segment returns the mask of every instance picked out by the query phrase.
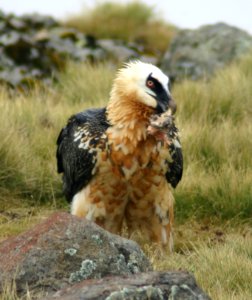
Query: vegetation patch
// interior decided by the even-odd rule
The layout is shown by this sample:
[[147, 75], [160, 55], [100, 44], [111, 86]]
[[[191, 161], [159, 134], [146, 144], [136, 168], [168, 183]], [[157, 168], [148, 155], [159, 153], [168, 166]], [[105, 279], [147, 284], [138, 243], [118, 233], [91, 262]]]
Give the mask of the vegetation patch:
[[[201, 81], [197, 82], [185, 81], [173, 87], [173, 96], [178, 106], [177, 123], [181, 133], [181, 139], [185, 160], [184, 177], [175, 192], [176, 204], [175, 253], [170, 256], [162, 255], [155, 248], [142, 243], [144, 248], [157, 270], [178, 269], [185, 269], [194, 273], [199, 284], [214, 299], [252, 299], [251, 283], [252, 255], [251, 233], [252, 197], [252, 162], [251, 158], [252, 148], [251, 100], [252, 90], [252, 55], [248, 55], [238, 62], [221, 71], [209, 82]], [[56, 172], [55, 145], [58, 134], [68, 118], [73, 114], [89, 107], [99, 107], [107, 104], [115, 70], [106, 64], [90, 65], [69, 63], [65, 72], [60, 75], [60, 83], [51, 88], [36, 87], [26, 94], [9, 94], [4, 86], [0, 86], [0, 116], [1, 120], [0, 137], [0, 199], [1, 203], [0, 218], [0, 240], [19, 233], [48, 216], [51, 211], [59, 208], [68, 209], [62, 195], [61, 177]], [[14, 293], [9, 299], [17, 299]], [[7, 286], [6, 291], [11, 291]]]
[[118, 39], [127, 42], [136, 42], [144, 47], [144, 52], [156, 54], [162, 54], [166, 51], [171, 39], [174, 35], [176, 31], [175, 26], [167, 23], [160, 17], [160, 13], [156, 12], [154, 8], [141, 1], [132, 1], [125, 3], [120, 3], [117, 1], [99, 2], [93, 7], [85, 7], [82, 13], [78, 15], [70, 17], [65, 23], [68, 26], [76, 28], [86, 34], [94, 35], [96, 38], [103, 39]]

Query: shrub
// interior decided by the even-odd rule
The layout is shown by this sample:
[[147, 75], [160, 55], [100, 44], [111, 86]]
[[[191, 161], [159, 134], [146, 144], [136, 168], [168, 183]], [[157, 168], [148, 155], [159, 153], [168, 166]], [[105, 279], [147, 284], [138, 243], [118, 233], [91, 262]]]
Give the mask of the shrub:
[[168, 46], [172, 37], [175, 32], [175, 27], [165, 22], [158, 16], [153, 7], [149, 6], [143, 2], [139, 1], [132, 1], [127, 3], [109, 2], [103, 2], [96, 4], [96, 6], [92, 8], [87, 8], [80, 14], [69, 18], [65, 23], [68, 26], [74, 27], [86, 34], [92, 35], [101, 39], [118, 39], [127, 42], [137, 42], [145, 47], [145, 52], [159, 52], [164, 53]]

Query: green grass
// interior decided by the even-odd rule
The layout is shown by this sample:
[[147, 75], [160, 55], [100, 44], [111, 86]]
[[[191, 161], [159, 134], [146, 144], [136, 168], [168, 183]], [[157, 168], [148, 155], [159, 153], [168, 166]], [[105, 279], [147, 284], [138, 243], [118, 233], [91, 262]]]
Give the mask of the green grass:
[[173, 37], [176, 30], [174, 26], [165, 22], [160, 16], [161, 14], [155, 10], [155, 7], [150, 6], [141, 1], [132, 1], [125, 3], [120, 3], [117, 1], [107, 1], [105, 2], [97, 2], [95, 6], [91, 7], [85, 7], [81, 14], [69, 18], [64, 22], [68, 26], [76, 28], [86, 34], [94, 35], [97, 38], [104, 39], [118, 39], [127, 42], [136, 42], [144, 47], [144, 52], [157, 54], [164, 53], [167, 49], [171, 39]]
[[[252, 111], [251, 106], [252, 84], [252, 55], [248, 55], [238, 62], [217, 73], [210, 82], [201, 81], [197, 82], [186, 81], [174, 86], [173, 95], [178, 105], [177, 122], [180, 129], [185, 161], [184, 177], [175, 192], [176, 204], [175, 253], [170, 256], [160, 256], [152, 246], [142, 245], [157, 270], [184, 268], [194, 273], [199, 284], [215, 299], [252, 299], [252, 292], [250, 283], [252, 250], [251, 238], [252, 192], [252, 162], [251, 158], [252, 148]], [[51, 211], [68, 208], [61, 192], [62, 186], [60, 176], [56, 173], [55, 145], [58, 134], [69, 116], [86, 108], [106, 105], [115, 71], [109, 65], [103, 64], [93, 66], [84, 64], [80, 65], [69, 63], [65, 72], [61, 74], [60, 83], [52, 88], [37, 87], [26, 94], [10, 95], [4, 87], [0, 86], [0, 117], [1, 121], [0, 132], [0, 240], [19, 233], [45, 218]], [[14, 294], [7, 299], [16, 299]]]
[[[176, 216], [182, 222], [193, 216], [199, 219], [212, 218], [227, 220], [235, 218], [248, 219], [252, 214], [252, 162], [251, 158], [252, 148], [252, 126], [251, 119], [252, 115], [251, 104], [252, 87], [251, 83], [252, 75], [248, 65], [252, 66], [251, 54], [239, 62], [218, 73], [210, 82], [194, 82], [186, 81], [174, 86], [173, 94], [178, 106], [177, 123], [181, 131], [181, 140], [184, 151], [185, 165], [183, 178], [176, 191]], [[65, 72], [61, 74], [60, 83], [52, 88], [44, 88], [38, 87], [25, 94], [10, 96], [5, 88], [1, 86], [0, 95], [0, 115], [1, 119], [0, 136], [0, 200], [8, 206], [9, 199], [23, 199], [27, 202], [32, 203], [54, 202], [56, 206], [62, 203], [60, 176], [56, 173], [55, 144], [59, 132], [70, 115], [89, 107], [106, 105], [115, 70], [105, 64], [93, 66], [89, 65], [78, 65], [70, 63]]]
[[46, 198], [53, 197], [53, 190], [55, 186], [55, 172], [51, 161], [53, 152], [55, 145], [55, 120], [51, 115], [56, 113], [52, 110], [53, 102], [50, 103], [51, 109], [47, 104], [46, 94], [34, 91], [33, 95], [25, 96], [18, 96], [13, 99], [9, 98], [7, 92], [2, 91], [0, 95], [1, 119], [0, 137], [2, 142], [0, 148], [1, 157], [0, 162], [0, 176], [1, 180], [0, 185], [1, 196], [4, 200], [8, 195], [11, 197], [21, 197], [35, 199], [39, 202]]
[[251, 121], [252, 115], [251, 103], [252, 85], [249, 83], [252, 77], [251, 71], [248, 71], [248, 63], [252, 68], [251, 59], [251, 54], [243, 59], [240, 63], [236, 63], [224, 70], [219, 72], [210, 82], [185, 82], [175, 87], [173, 93], [179, 107], [178, 116], [182, 142], [185, 156], [185, 169], [184, 178], [181, 185], [177, 191], [178, 214], [183, 218], [192, 214], [201, 217], [214, 216], [219, 218], [228, 219], [239, 217], [244, 218], [250, 218], [252, 214], [252, 162], [251, 158], [252, 148], [252, 140], [248, 137], [252, 136], [252, 125]]

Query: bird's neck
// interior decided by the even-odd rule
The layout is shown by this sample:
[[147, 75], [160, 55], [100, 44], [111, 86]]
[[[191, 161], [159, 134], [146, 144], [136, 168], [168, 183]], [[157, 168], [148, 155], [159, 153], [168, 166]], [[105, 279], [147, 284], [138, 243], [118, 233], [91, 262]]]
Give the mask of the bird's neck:
[[111, 97], [110, 101], [107, 107], [107, 116], [110, 123], [112, 125], [109, 131], [110, 138], [117, 141], [116, 143], [130, 144], [134, 147], [140, 142], [146, 139], [147, 135], [147, 127], [150, 121], [150, 117], [153, 113], [153, 109], [147, 106], [136, 100], [133, 94], [132, 96]]

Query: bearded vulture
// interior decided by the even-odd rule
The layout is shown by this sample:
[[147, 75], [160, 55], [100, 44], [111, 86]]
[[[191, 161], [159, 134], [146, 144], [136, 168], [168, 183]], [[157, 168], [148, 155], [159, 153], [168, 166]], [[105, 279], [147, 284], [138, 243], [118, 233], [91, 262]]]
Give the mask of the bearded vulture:
[[[173, 246], [172, 229], [174, 218], [173, 206], [174, 202], [173, 191], [182, 177], [183, 163], [182, 152], [178, 135], [178, 131], [174, 123], [175, 103], [172, 98], [168, 87], [169, 78], [156, 66], [138, 61], [132, 61], [119, 70], [113, 83], [108, 104], [105, 108], [98, 108], [88, 109], [69, 118], [67, 125], [61, 130], [57, 142], [57, 163], [58, 173], [63, 173], [63, 188], [65, 196], [71, 204], [71, 214], [86, 218], [95, 222], [107, 230], [114, 233], [120, 233], [124, 222], [127, 226], [129, 234], [138, 229], [142, 230], [149, 239], [168, 246], [171, 251]], [[165, 120], [159, 122], [160, 117]], [[162, 116], [167, 113], [167, 117]]]

